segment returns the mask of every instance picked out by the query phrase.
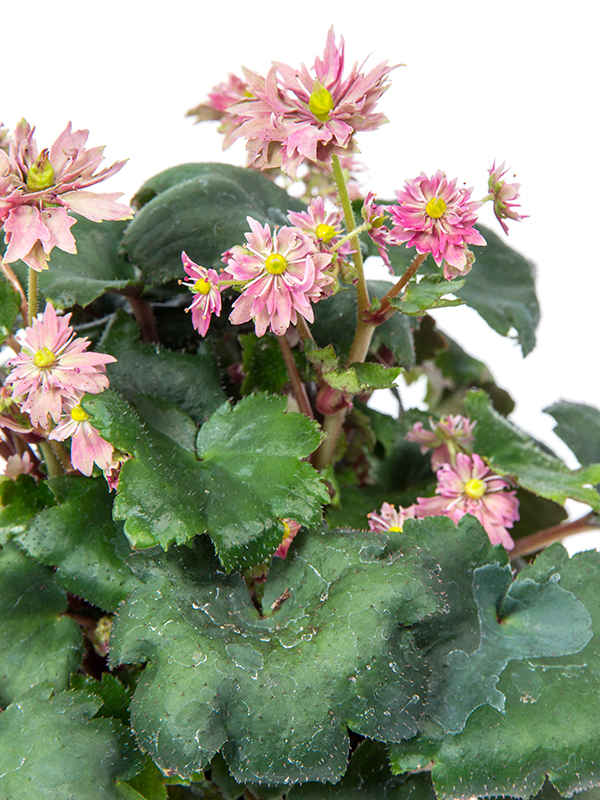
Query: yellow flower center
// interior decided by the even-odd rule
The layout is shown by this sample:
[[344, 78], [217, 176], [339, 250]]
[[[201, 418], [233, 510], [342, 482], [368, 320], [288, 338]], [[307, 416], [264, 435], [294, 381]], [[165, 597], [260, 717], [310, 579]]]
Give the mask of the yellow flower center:
[[328, 122], [330, 114], [334, 107], [334, 103], [332, 95], [323, 85], [319, 80], [315, 80], [309, 101], [309, 109], [320, 122]]
[[207, 295], [210, 292], [211, 286], [210, 282], [201, 278], [197, 280], [192, 289], [193, 293], [199, 293], [203, 295]]
[[464, 491], [467, 496], [473, 499], [479, 500], [486, 492], [486, 485], [484, 481], [479, 479], [470, 479], [464, 486]]
[[446, 210], [446, 205], [445, 201], [441, 198], [433, 197], [428, 202], [425, 209], [427, 214], [432, 218], [437, 219], [443, 216]]
[[32, 166], [27, 173], [26, 184], [29, 191], [34, 192], [42, 191], [52, 186], [55, 180], [55, 174], [52, 166], [48, 158], [48, 151], [46, 148], [40, 155], [38, 159]]
[[284, 538], [286, 538], [291, 535], [291, 530], [289, 525], [285, 520], [281, 520], [283, 524], [284, 530]]
[[78, 422], [82, 422], [89, 419], [89, 416], [79, 405], [74, 407], [71, 411], [71, 417], [74, 421]]
[[268, 272], [275, 275], [282, 274], [287, 269], [288, 263], [287, 259], [279, 253], [273, 253], [266, 258], [265, 263], [265, 267]]
[[391, 532], [402, 532], [402, 527], [400, 526], [391, 526], [388, 530]]
[[44, 346], [38, 350], [35, 354], [33, 358], [33, 363], [36, 367], [41, 368], [46, 368], [52, 366], [56, 358], [54, 353]]
[[336, 235], [336, 231], [334, 227], [330, 225], [324, 224], [318, 224], [316, 230], [316, 234], [319, 239], [327, 243]]

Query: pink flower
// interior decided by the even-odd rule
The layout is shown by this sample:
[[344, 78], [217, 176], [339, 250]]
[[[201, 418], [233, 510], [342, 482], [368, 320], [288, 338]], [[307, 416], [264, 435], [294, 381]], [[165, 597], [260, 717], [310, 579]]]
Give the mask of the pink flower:
[[292, 225], [302, 230], [309, 235], [319, 252], [330, 253], [336, 262], [341, 261], [353, 251], [350, 241], [346, 241], [332, 253], [332, 249], [345, 233], [342, 226], [343, 218], [343, 212], [335, 207], [327, 212], [323, 197], [317, 197], [309, 206], [306, 212], [288, 212], [288, 218]]
[[71, 436], [71, 460], [72, 466], [86, 476], [91, 476], [94, 463], [102, 470], [109, 471], [112, 469], [113, 446], [102, 438], [99, 433], [89, 421], [89, 415], [77, 404], [69, 404], [64, 417], [48, 436], [50, 440], [63, 441]]
[[447, 415], [435, 423], [430, 416], [429, 420], [430, 430], [424, 429], [422, 422], [416, 422], [405, 437], [409, 441], [419, 443], [423, 454], [432, 448], [432, 466], [435, 468], [446, 462], [454, 463], [454, 457], [458, 450], [470, 449], [474, 437], [473, 432], [476, 423], [460, 415]]
[[105, 364], [117, 361], [113, 356], [86, 351], [90, 343], [86, 338], [77, 338], [69, 324], [71, 313], [61, 317], [57, 316], [52, 304], [47, 303], [42, 320], [34, 320], [31, 327], [27, 327], [19, 339], [22, 350], [7, 363], [12, 369], [4, 384], [12, 386], [12, 398], [20, 407], [20, 411], [29, 413], [33, 425], [48, 429], [48, 416], [58, 423], [65, 401], [78, 402], [85, 392], [96, 394], [108, 388], [108, 380], [105, 374]]
[[226, 81], [221, 82], [211, 89], [205, 102], [188, 111], [187, 116], [196, 116], [196, 123], [209, 120], [222, 120], [218, 130], [226, 136], [223, 142], [223, 149], [230, 147], [233, 142], [233, 133], [245, 121], [241, 117], [228, 111], [229, 107], [249, 96], [247, 84], [240, 78], [234, 74], [230, 73]]
[[21, 454], [12, 454], [7, 460], [4, 472], [4, 477], [14, 481], [21, 474], [29, 474], [33, 470], [34, 464], [32, 460], [30, 451], [28, 450]]
[[415, 247], [419, 254], [432, 253], [438, 267], [444, 262], [444, 277], [451, 279], [469, 272], [474, 259], [468, 248], [467, 244], [486, 245], [485, 239], [473, 227], [476, 221], [475, 212], [482, 204], [470, 199], [472, 189], [457, 188], [457, 178], [449, 182], [442, 171], [437, 171], [430, 179], [422, 172], [420, 176], [406, 182], [403, 190], [395, 192], [400, 206], [388, 206], [394, 223], [391, 235], [396, 244], [406, 243], [408, 247]]
[[88, 130], [72, 131], [70, 122], [50, 148], [39, 151], [33, 136], [34, 131], [25, 120], [21, 120], [10, 143], [8, 155], [0, 149], [0, 223], [4, 222], [6, 250], [3, 261], [9, 263], [20, 259], [37, 271], [46, 269], [50, 252], [55, 247], [74, 254], [77, 246], [69, 228], [77, 221], [67, 211], [78, 213], [93, 221], [129, 219], [134, 214], [128, 206], [115, 202], [121, 193], [98, 194], [84, 190], [113, 175], [121, 169], [125, 161], [117, 162], [110, 167], [94, 173], [103, 159], [103, 146], [87, 150], [84, 146], [88, 136]]
[[213, 313], [219, 316], [221, 312], [221, 297], [218, 273], [212, 269], [207, 269], [196, 264], [188, 257], [186, 253], [182, 251], [183, 268], [191, 280], [178, 282], [188, 287], [194, 295], [191, 305], [186, 311], [191, 310], [193, 327], [199, 332], [201, 336], [205, 336], [210, 324], [210, 320]]
[[299, 165], [305, 160], [329, 163], [333, 154], [341, 155], [354, 149], [354, 133], [363, 130], [374, 130], [388, 120], [384, 115], [374, 111], [377, 101], [388, 87], [387, 78], [393, 68], [383, 62], [364, 75], [355, 64], [344, 79], [344, 43], [342, 37], [337, 47], [333, 27], [328, 33], [323, 59], [316, 58], [311, 72], [303, 64], [298, 70], [280, 62], [275, 63], [265, 78], [246, 69], [245, 75], [251, 96], [229, 108], [230, 112], [239, 115], [244, 121], [234, 134], [235, 138], [243, 137], [247, 139], [248, 164], [261, 169], [280, 167], [294, 178]]
[[278, 335], [283, 335], [291, 323], [296, 324], [298, 313], [312, 323], [314, 317], [311, 304], [322, 298], [326, 289], [333, 281], [332, 276], [323, 272], [332, 260], [331, 255], [318, 252], [310, 238], [297, 228], [286, 226], [271, 234], [268, 224], [261, 226], [256, 220], [247, 217], [252, 232], [246, 234], [247, 246], [235, 246], [224, 254], [223, 260], [228, 264], [223, 276], [246, 284], [240, 296], [235, 302], [229, 318], [234, 325], [254, 319], [257, 336], [263, 336], [268, 328]]
[[493, 472], [477, 454], [469, 455], [459, 452], [456, 457], [456, 467], [449, 464], [442, 464], [437, 472], [438, 486], [435, 493], [439, 496], [428, 498], [417, 498], [416, 517], [421, 518], [428, 516], [445, 515], [457, 523], [466, 513], [470, 513], [478, 519], [486, 531], [492, 544], [502, 544], [508, 551], [514, 547], [514, 542], [507, 530], [519, 519], [518, 504], [514, 491], [505, 491], [511, 484]]
[[300, 529], [300, 524], [294, 520], [290, 519], [282, 519], [283, 524], [284, 526], [285, 534], [284, 538], [274, 554], [274, 557], [286, 558], [289, 548], [293, 540]]
[[489, 170], [488, 188], [490, 193], [486, 199], [492, 199], [494, 206], [494, 213], [501, 225], [506, 235], [508, 235], [508, 228], [504, 220], [508, 218], [517, 221], [528, 217], [526, 215], [522, 215], [514, 209], [520, 208], [520, 203], [515, 202], [520, 195], [519, 191], [520, 183], [508, 183], [502, 179], [510, 169], [504, 169], [505, 163], [497, 167], [495, 160]]
[[367, 514], [370, 530], [383, 532], [388, 531], [402, 532], [404, 523], [408, 519], [415, 519], [415, 506], [405, 508], [400, 505], [396, 511], [395, 505], [384, 502], [379, 513], [374, 511]]
[[365, 199], [361, 210], [361, 214], [365, 222], [369, 222], [372, 226], [367, 232], [370, 238], [374, 241], [378, 248], [379, 255], [383, 260], [390, 272], [393, 273], [388, 253], [388, 247], [392, 242], [389, 229], [385, 223], [387, 207], [379, 206], [375, 203], [376, 194], [370, 191]]

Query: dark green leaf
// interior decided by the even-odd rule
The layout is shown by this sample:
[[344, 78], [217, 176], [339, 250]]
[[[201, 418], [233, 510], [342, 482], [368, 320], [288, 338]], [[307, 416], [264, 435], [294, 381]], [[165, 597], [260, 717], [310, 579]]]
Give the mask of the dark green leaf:
[[110, 391], [85, 400], [85, 406], [103, 436], [116, 446], [135, 456], [122, 467], [113, 514], [116, 519], [125, 519], [125, 532], [134, 547], [148, 547], [159, 543], [166, 549], [172, 542], [183, 543], [199, 533], [208, 532], [226, 569], [260, 563], [273, 553], [284, 536], [282, 518], [292, 518], [304, 525], [314, 524], [320, 519], [321, 505], [327, 502], [328, 494], [316, 471], [302, 460], [319, 445], [320, 434], [315, 424], [300, 414], [285, 414], [286, 398], [260, 395], [246, 397], [233, 410], [226, 403], [202, 427], [195, 442], [193, 421], [167, 402], [148, 398], [138, 403], [146, 427], [123, 400]]
[[466, 303], [477, 311], [480, 315], [495, 331], [506, 337], [514, 327], [524, 356], [533, 350], [536, 341], [535, 334], [540, 317], [540, 312], [535, 290], [535, 267], [533, 263], [511, 248], [492, 231], [482, 226], [477, 226], [487, 242], [487, 246], [472, 246], [476, 260], [463, 288], [457, 291], [457, 295]]
[[96, 713], [96, 717], [119, 719], [125, 726], [129, 726], [129, 713], [128, 708], [131, 701], [131, 691], [114, 676], [107, 672], [102, 673], [101, 680], [97, 680], [91, 676], [80, 672], [72, 676], [71, 683], [69, 688], [86, 691], [87, 693], [96, 695], [102, 700], [102, 704]]
[[266, 391], [272, 393], [279, 393], [289, 381], [289, 377], [277, 339], [273, 335], [267, 334], [262, 337], [258, 337], [254, 334], [245, 334], [238, 336], [242, 347], [244, 379], [241, 389], [242, 394], [249, 394], [254, 391]]
[[482, 796], [530, 797], [541, 789], [546, 775], [563, 795], [569, 796], [581, 790], [600, 786], [600, 770], [597, 764], [597, 755], [600, 745], [600, 608], [597, 597], [597, 589], [600, 578], [600, 555], [594, 551], [577, 554], [570, 560], [561, 545], [554, 545], [538, 557], [535, 562], [520, 573], [514, 585], [520, 591], [532, 581], [539, 585], [559, 584], [563, 591], [572, 593], [587, 609], [591, 616], [595, 635], [582, 651], [573, 656], [528, 659], [509, 663], [496, 686], [507, 697], [503, 714], [488, 706], [478, 708], [471, 716], [462, 732], [454, 736], [443, 736], [439, 730], [429, 729], [429, 739], [417, 737], [406, 747], [394, 745], [392, 756], [393, 770], [414, 769], [419, 760], [425, 765], [433, 761], [432, 775], [438, 797], [445, 800]]
[[435, 800], [435, 794], [429, 775], [423, 775], [396, 777], [390, 771], [386, 747], [377, 742], [367, 740], [360, 743], [351, 758], [347, 772], [339, 783], [332, 786], [312, 783], [296, 786], [287, 794], [286, 800], [352, 800], [381, 800], [385, 798], [392, 800]]
[[140, 770], [141, 760], [130, 733], [114, 720], [92, 718], [102, 703], [99, 699], [84, 692], [67, 691], [50, 698], [50, 691], [41, 692], [41, 688], [22, 697], [3, 712], [0, 730], [0, 796], [5, 800], [96, 800], [123, 800], [114, 781], [128, 778]]
[[0, 545], [23, 532], [31, 518], [35, 516], [38, 512], [55, 504], [55, 500], [47, 481], [36, 482], [30, 475], [19, 475], [16, 481], [8, 480], [0, 483], [0, 502], [2, 506], [0, 510]]
[[132, 403], [136, 394], [145, 393], [161, 396], [181, 407], [196, 423], [204, 422], [226, 399], [220, 384], [216, 363], [208, 343], [201, 341], [197, 355], [172, 352], [158, 346], [144, 343], [139, 340], [139, 330], [133, 319], [123, 312], [118, 312], [109, 324], [99, 345], [100, 350], [116, 357], [118, 362], [106, 366], [111, 387]]
[[20, 302], [20, 296], [4, 278], [0, 278], [0, 344], [2, 344], [11, 333], [13, 324], [16, 317], [19, 312]]
[[221, 747], [235, 780], [271, 783], [339, 779], [346, 769], [348, 742], [346, 727], [381, 740], [399, 740], [411, 736], [422, 708], [425, 670], [413, 647], [413, 636], [406, 627], [440, 609], [436, 578], [422, 563], [431, 540], [425, 523], [415, 537], [402, 537], [402, 551], [386, 535], [348, 531], [299, 534], [286, 560], [274, 559], [262, 600], [266, 616], [260, 616], [240, 575], [218, 573], [206, 549], [176, 548], [139, 557], [140, 579], [146, 584], [132, 594], [121, 609], [112, 640], [111, 664], [149, 661], [131, 702], [132, 725], [140, 742], [163, 770], [176, 770], [182, 777], [203, 768]]
[[115, 611], [118, 605], [136, 585], [136, 579], [123, 561], [131, 552], [121, 524], [112, 520], [112, 497], [104, 478], [93, 479], [80, 476], [54, 478], [50, 483], [59, 505], [43, 511], [31, 520], [17, 540], [31, 557], [48, 566], [56, 567], [55, 580], [63, 588], [108, 611]]
[[246, 218], [250, 216], [262, 224], [268, 223], [272, 226], [289, 224], [286, 218], [288, 210], [302, 210], [306, 207], [257, 171], [221, 164], [204, 164], [179, 166], [177, 173], [170, 170], [151, 180], [139, 191], [143, 200], [154, 191], [158, 193], [143, 206], [127, 229], [123, 241], [123, 248], [129, 259], [140, 268], [146, 282], [158, 284], [184, 277], [181, 259], [181, 252], [185, 250], [192, 260], [207, 267], [219, 264], [223, 252], [233, 246], [245, 242], [244, 234], [250, 230]]
[[458, 290], [464, 285], [465, 279], [448, 280], [442, 275], [423, 275], [417, 284], [413, 281], [407, 285], [405, 294], [401, 297], [395, 297], [390, 300], [391, 306], [404, 314], [414, 316], [422, 316], [426, 311], [438, 308], [461, 305], [463, 301], [459, 299], [452, 299], [444, 296], [451, 294], [458, 294]]
[[600, 464], [591, 465], [583, 469], [571, 472], [561, 461], [543, 451], [528, 437], [494, 411], [485, 392], [468, 392], [464, 404], [467, 412], [472, 419], [476, 420], [474, 450], [488, 458], [493, 469], [501, 475], [513, 475], [518, 483], [530, 491], [559, 503], [563, 504], [568, 497], [589, 504], [595, 511], [600, 511], [600, 494], [590, 487], [600, 482]]
[[82, 635], [77, 625], [63, 613], [68, 609], [64, 592], [55, 585], [51, 570], [34, 562], [9, 541], [0, 551], [0, 705], [5, 705], [30, 687], [48, 681], [59, 691], [68, 685], [70, 675], [80, 664], [82, 649]]
[[551, 414], [558, 423], [553, 431], [565, 442], [575, 455], [582, 466], [600, 462], [600, 410], [589, 405], [560, 401], [544, 409], [545, 413]]
[[[75, 214], [70, 214], [78, 220], [72, 230], [77, 246], [77, 254], [69, 254], [56, 247], [52, 252], [48, 270], [39, 273], [38, 284], [41, 295], [57, 307], [68, 308], [77, 305], [85, 307], [110, 289], [122, 289], [137, 282], [139, 278], [134, 268], [118, 254], [119, 243], [128, 224], [126, 221], [107, 221], [96, 223]], [[22, 281], [26, 280], [27, 267], [20, 262], [16, 270]]]

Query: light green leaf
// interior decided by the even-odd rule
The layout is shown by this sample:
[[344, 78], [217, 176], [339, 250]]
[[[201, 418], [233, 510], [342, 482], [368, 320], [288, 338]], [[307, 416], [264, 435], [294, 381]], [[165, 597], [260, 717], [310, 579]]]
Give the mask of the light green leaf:
[[399, 367], [386, 367], [380, 364], [364, 363], [352, 363], [349, 368], [325, 373], [322, 378], [328, 385], [337, 390], [349, 394], [363, 394], [378, 389], [392, 388], [397, 378], [403, 370]]
[[446, 295], [457, 294], [459, 289], [466, 283], [464, 279], [447, 280], [443, 275], [423, 275], [418, 283], [413, 281], [408, 284], [405, 294], [401, 297], [395, 297], [390, 300], [391, 306], [404, 314], [412, 316], [421, 316], [429, 310], [463, 304], [463, 300], [447, 298]]

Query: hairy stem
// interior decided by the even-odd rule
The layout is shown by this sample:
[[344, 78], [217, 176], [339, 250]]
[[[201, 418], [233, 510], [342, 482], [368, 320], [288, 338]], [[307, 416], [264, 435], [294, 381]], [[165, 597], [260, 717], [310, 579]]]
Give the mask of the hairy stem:
[[28, 290], [27, 297], [28, 301], [27, 306], [27, 313], [26, 324], [30, 326], [35, 318], [37, 313], [38, 303], [38, 280], [36, 271], [30, 267], [28, 271]]
[[510, 558], [513, 559], [534, 553], [552, 544], [575, 534], [587, 531], [591, 528], [600, 528], [600, 518], [593, 513], [595, 512], [591, 512], [580, 519], [554, 526], [535, 533], [518, 540], [513, 550], [510, 551]]
[[54, 452], [54, 449], [48, 441], [40, 441], [39, 446], [43, 456], [49, 478], [52, 478], [60, 476], [64, 474], [66, 470], [62, 466], [61, 461]]
[[301, 412], [313, 420], [314, 417], [304, 383], [301, 378], [299, 371], [289, 344], [285, 335], [276, 337], [283, 357], [296, 401]]

